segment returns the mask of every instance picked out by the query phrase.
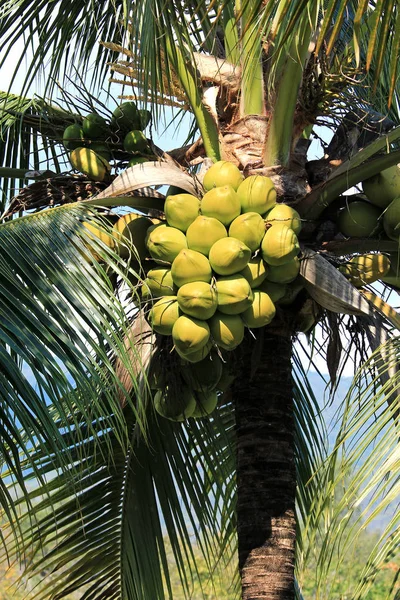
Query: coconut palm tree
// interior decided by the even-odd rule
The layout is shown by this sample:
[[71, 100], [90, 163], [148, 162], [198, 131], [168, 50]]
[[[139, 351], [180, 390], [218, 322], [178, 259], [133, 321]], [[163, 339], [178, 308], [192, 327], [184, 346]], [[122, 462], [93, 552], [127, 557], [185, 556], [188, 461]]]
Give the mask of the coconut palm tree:
[[[395, 448], [398, 436], [397, 362], [399, 317], [387, 300], [397, 283], [359, 290], [340, 270], [353, 256], [398, 250], [398, 242], [379, 233], [360, 238], [338, 232], [334, 215], [348, 203], [345, 191], [399, 162], [397, 65], [400, 41], [398, 3], [330, 0], [230, 1], [187, 3], [140, 0], [133, 5], [117, 2], [95, 5], [17, 2], [1, 10], [0, 35], [5, 56], [23, 33], [27, 49], [34, 47], [27, 88], [48, 61], [46, 96], [55, 96], [58, 76], [75, 76], [75, 95], [61, 89], [64, 101], [3, 95], [1, 155], [4, 175], [0, 257], [2, 396], [3, 476], [0, 501], [12, 525], [7, 552], [24, 563], [27, 576], [46, 575], [36, 597], [60, 598], [81, 589], [85, 598], [142, 599], [172, 597], [165, 537], [169, 540], [187, 597], [196, 571], [192, 538], [199, 544], [211, 568], [236, 561], [236, 539], [240, 580], [233, 579], [232, 597], [241, 593], [243, 600], [300, 598], [304, 568], [318, 546], [317, 572], [318, 597], [329, 598], [331, 575], [372, 517], [389, 508], [398, 494]], [[162, 217], [164, 196], [153, 187], [172, 184], [201, 197], [204, 172], [219, 159], [235, 163], [246, 176], [263, 175], [272, 179], [279, 202], [295, 206], [302, 220], [300, 275], [274, 320], [264, 328], [249, 330], [237, 349], [222, 356], [235, 376], [230, 388], [220, 393], [218, 409], [211, 418], [172, 423], [154, 413], [151, 380], [156, 365], [168, 375], [168, 386], [178, 385], [180, 364], [168, 344], [150, 329], [138, 294], [145, 264], [124, 258], [101, 238], [99, 242], [85, 225], [90, 222], [110, 235], [104, 216], [110, 208], [129, 206], [153, 217]], [[149, 140], [151, 160], [129, 168], [119, 135], [111, 139], [116, 177], [109, 181], [91, 181], [84, 175], [71, 175], [61, 143], [62, 131], [82, 113], [97, 110], [110, 117], [110, 109], [96, 97], [108, 71], [137, 102], [151, 108], [155, 124], [166, 105], [193, 116], [185, 146], [165, 152]], [[310, 338], [309, 360], [317, 353], [328, 362], [332, 395], [345, 361], [355, 361], [355, 379], [341, 405], [336, 443], [328, 448], [325, 424], [294, 340], [305, 327]], [[382, 564], [392, 556], [398, 545], [398, 515], [393, 516], [372, 553], [351, 598], [364, 598]], [[321, 123], [335, 132], [321, 159], [311, 161], [306, 153]], [[31, 179], [36, 180], [11, 199], [9, 191]]]

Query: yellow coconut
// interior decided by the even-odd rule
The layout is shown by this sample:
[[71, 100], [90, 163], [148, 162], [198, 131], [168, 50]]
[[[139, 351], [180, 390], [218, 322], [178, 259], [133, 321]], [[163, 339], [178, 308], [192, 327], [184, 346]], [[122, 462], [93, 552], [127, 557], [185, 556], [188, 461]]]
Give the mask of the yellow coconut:
[[207, 357], [213, 347], [213, 343], [211, 340], [199, 350], [193, 351], [185, 351], [181, 350], [177, 347], [175, 347], [175, 350], [179, 356], [187, 362], [195, 364], [201, 361]]
[[199, 392], [195, 393], [196, 407], [194, 411], [191, 415], [192, 418], [202, 418], [210, 415], [216, 408], [218, 404], [218, 395], [214, 390], [213, 392], [203, 393]]
[[189, 388], [195, 391], [206, 393], [215, 390], [221, 377], [223, 368], [223, 363], [216, 353], [210, 353], [207, 357], [195, 364], [188, 364], [181, 367], [182, 376]]
[[132, 255], [143, 259], [149, 255], [148, 249], [146, 243], [146, 237], [148, 229], [152, 226], [152, 221], [146, 217], [134, 213], [130, 213], [119, 218], [113, 228], [113, 234], [118, 241], [118, 252], [122, 258], [127, 258]]
[[369, 201], [380, 208], [386, 208], [395, 198], [400, 196], [400, 165], [395, 165], [384, 170], [376, 175], [363, 181], [362, 184], [363, 190]]
[[242, 342], [244, 335], [244, 323], [239, 315], [229, 315], [221, 313], [218, 310], [209, 321], [209, 325], [212, 338], [218, 346], [228, 351], [233, 350]]
[[270, 323], [274, 317], [276, 312], [275, 306], [268, 294], [259, 290], [253, 290], [254, 298], [251, 306], [241, 314], [241, 318], [247, 327], [252, 328], [260, 328]]
[[108, 175], [111, 171], [111, 167], [107, 160], [88, 148], [78, 147], [70, 152], [70, 161], [73, 168], [88, 176], [91, 180], [98, 181], [102, 181], [107, 178]]
[[217, 294], [213, 286], [209, 283], [199, 281], [185, 284], [179, 288], [177, 296], [179, 306], [184, 313], [192, 317], [203, 320], [209, 319], [217, 310]]
[[265, 223], [262, 217], [257, 212], [246, 212], [246, 213], [239, 215], [231, 224], [229, 228], [229, 236], [241, 240], [253, 252], [258, 249], [265, 234]]
[[[98, 245], [98, 249], [104, 245], [113, 250], [115, 250], [115, 240], [111, 233], [103, 230], [100, 225], [98, 225], [94, 222], [91, 223], [87, 222], [83, 222], [83, 224], [88, 233], [89, 240], [94, 242], [93, 246], [90, 242], [89, 248], [90, 254], [96, 261], [100, 262], [102, 259], [98, 252], [95, 251], [95, 246]], [[110, 224], [105, 218], [104, 223], [104, 227], [106, 228], [110, 226]], [[90, 262], [91, 262], [88, 256], [84, 257]]]
[[350, 281], [354, 286], [359, 287], [370, 284], [383, 278], [388, 272], [390, 268], [390, 261], [389, 257], [383, 254], [378, 253], [374, 254], [367, 254], [354, 257], [349, 261], [338, 268]]
[[163, 391], [161, 390], [157, 391], [154, 397], [154, 406], [156, 411], [162, 416], [173, 421], [181, 422], [190, 417], [191, 417], [196, 407], [196, 400], [191, 390], [186, 387], [180, 387], [179, 390], [168, 387]]
[[196, 251], [185, 248], [178, 255], [173, 262], [171, 269], [172, 278], [175, 284], [179, 287], [187, 283], [202, 281], [208, 283], [211, 281], [212, 275], [212, 270], [209, 260], [202, 254]]
[[227, 237], [227, 231], [224, 225], [218, 220], [212, 217], [198, 216], [188, 228], [186, 234], [188, 248], [199, 252], [207, 256], [213, 244], [220, 239]]
[[172, 263], [181, 250], [187, 247], [186, 238], [183, 232], [173, 227], [171, 227], [165, 224], [161, 224], [150, 227], [147, 232], [146, 243], [151, 256], [158, 262], [165, 263]]
[[287, 290], [287, 284], [277, 283], [266, 280], [260, 284], [258, 290], [267, 293], [271, 299], [274, 304], [279, 302], [286, 294]]
[[273, 224], [280, 223], [286, 225], [294, 231], [298, 236], [302, 228], [302, 225], [299, 213], [296, 210], [289, 206], [281, 203], [282, 204], [276, 204], [268, 213], [266, 217], [266, 222]]
[[186, 315], [181, 315], [173, 326], [172, 335], [175, 347], [184, 353], [191, 353], [202, 349], [207, 343], [210, 337], [210, 330], [206, 321], [193, 318]]
[[230, 275], [241, 271], [248, 263], [251, 257], [251, 250], [242, 242], [233, 237], [229, 237], [216, 241], [210, 249], [209, 259], [212, 269], [220, 275]]
[[199, 199], [192, 195], [187, 193], [183, 194], [173, 195], [167, 196], [164, 206], [164, 210], [167, 221], [169, 225], [177, 228], [184, 232], [186, 232], [191, 223], [199, 216], [200, 203]]
[[201, 202], [201, 213], [205, 216], [216, 218], [222, 223], [227, 226], [241, 213], [239, 198], [235, 190], [229, 185], [215, 188], [205, 194]]
[[300, 262], [298, 257], [294, 257], [289, 261], [281, 265], [277, 266], [270, 266], [267, 275], [267, 279], [272, 282], [279, 283], [289, 283], [295, 280], [299, 273], [300, 269]]
[[173, 327], [175, 323], [181, 314], [176, 296], [172, 296], [168, 297], [164, 297], [154, 304], [149, 314], [149, 321], [154, 331], [163, 335], [171, 335]]
[[241, 274], [232, 275], [218, 278], [216, 285], [218, 304], [218, 309], [221, 313], [235, 315], [241, 313], [252, 304], [253, 298], [252, 290], [248, 281]]
[[251, 288], [258, 288], [261, 283], [266, 279], [268, 271], [270, 267], [266, 265], [261, 256], [253, 257], [246, 266], [240, 273], [249, 283]]
[[360, 201], [355, 201], [350, 203], [339, 212], [338, 219], [338, 227], [342, 234], [348, 237], [361, 237], [359, 238], [369, 237], [378, 232], [380, 227], [379, 218], [381, 213], [379, 209], [375, 206], [366, 202]]
[[176, 288], [173, 282], [170, 269], [159, 267], [161, 268], [155, 268], [148, 271], [143, 287], [148, 289], [143, 293], [141, 294], [147, 296], [147, 290], [149, 293], [152, 297], [173, 296], [176, 294]]
[[288, 262], [298, 254], [300, 250], [300, 248], [297, 237], [293, 230], [286, 226], [279, 224], [275, 224], [267, 230], [261, 245], [263, 258], [269, 265], [276, 266], [284, 264]]
[[233, 163], [226, 161], [218, 161], [208, 169], [204, 177], [203, 186], [206, 191], [209, 191], [215, 187], [219, 187], [229, 185], [236, 191], [244, 178], [242, 173]]
[[392, 201], [383, 214], [383, 223], [384, 229], [389, 238], [396, 241], [400, 240], [400, 196]]
[[239, 197], [242, 213], [249, 212], [255, 212], [260, 214], [264, 214], [274, 206], [276, 202], [276, 192], [272, 180], [267, 177], [259, 175], [253, 175], [246, 178], [240, 185], [237, 192]]

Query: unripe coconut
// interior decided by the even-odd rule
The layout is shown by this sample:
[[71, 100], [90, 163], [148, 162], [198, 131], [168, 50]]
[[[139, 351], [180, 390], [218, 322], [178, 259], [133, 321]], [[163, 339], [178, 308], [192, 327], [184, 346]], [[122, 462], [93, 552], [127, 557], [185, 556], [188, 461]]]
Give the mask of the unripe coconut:
[[119, 106], [113, 111], [111, 121], [113, 126], [119, 131], [127, 132], [133, 130], [140, 130], [141, 126], [141, 117], [136, 105], [134, 101], [123, 103]]
[[113, 227], [113, 233], [118, 241], [118, 252], [122, 258], [127, 258], [133, 254], [142, 259], [150, 255], [146, 244], [146, 237], [148, 229], [152, 226], [151, 220], [135, 213], [130, 213], [120, 217]]
[[264, 214], [274, 206], [276, 202], [276, 193], [273, 182], [270, 178], [260, 175], [253, 175], [246, 178], [240, 185], [237, 192], [239, 197], [242, 213], [249, 212], [255, 212], [260, 214]]
[[212, 270], [209, 260], [201, 253], [185, 248], [179, 252], [178, 256], [174, 260], [171, 268], [171, 272], [174, 283], [179, 287], [188, 283], [202, 281], [208, 283], [211, 281], [212, 275]]
[[139, 156], [134, 156], [129, 160], [128, 167], [130, 167], [134, 166], [138, 164], [142, 164], [150, 161], [152, 159], [151, 158], [137, 155]]
[[188, 228], [199, 215], [200, 203], [199, 199], [192, 195], [187, 193], [171, 196], [173, 195], [167, 196], [164, 206], [164, 211], [168, 224], [179, 229], [184, 232], [186, 232]]
[[304, 284], [301, 279], [297, 278], [295, 281], [290, 284], [286, 284], [286, 292], [284, 296], [280, 299], [280, 304], [286, 306], [291, 305], [299, 294], [304, 288]]
[[277, 283], [266, 280], [261, 283], [258, 289], [263, 292], [267, 293], [271, 299], [274, 304], [279, 302], [286, 294], [287, 290], [287, 284]]
[[272, 282], [279, 283], [289, 283], [295, 280], [298, 275], [300, 271], [300, 262], [298, 258], [294, 257], [288, 262], [278, 266], [270, 266], [267, 275], [267, 279]]
[[106, 135], [107, 127], [107, 123], [105, 119], [101, 116], [96, 113], [89, 113], [83, 120], [82, 128], [85, 136], [89, 139], [101, 138]]
[[136, 129], [128, 132], [124, 139], [123, 145], [126, 152], [133, 152], [144, 153], [149, 152], [149, 148], [146, 136], [144, 135], [142, 131]]
[[377, 253], [375, 254], [367, 254], [353, 257], [352, 259], [345, 264], [339, 267], [339, 271], [345, 275], [354, 286], [359, 287], [370, 284], [380, 279], [386, 275], [390, 268], [390, 261], [389, 257], [383, 254]]
[[169, 296], [174, 296], [176, 293], [176, 288], [174, 284], [172, 279], [171, 270], [166, 268], [155, 268], [148, 271], [145, 281], [144, 279], [145, 288], [149, 291], [150, 295], [154, 297]]
[[396, 197], [400, 196], [400, 165], [395, 165], [363, 181], [362, 184], [363, 190], [369, 201], [380, 208], [386, 208]]
[[181, 367], [181, 372], [182, 376], [189, 388], [195, 391], [206, 393], [215, 390], [222, 374], [223, 367], [223, 363], [216, 353], [211, 353], [204, 359], [194, 364], [189, 364]]
[[208, 343], [199, 350], [193, 351], [183, 351], [176, 347], [175, 346], [175, 350], [179, 356], [187, 362], [195, 364], [201, 361], [207, 357], [213, 347], [211, 339]]
[[200, 281], [185, 284], [180, 287], [177, 296], [178, 302], [181, 309], [184, 313], [197, 319], [206, 320], [213, 316], [217, 309], [217, 294], [214, 288], [211, 284]]
[[360, 201], [353, 201], [340, 211], [338, 217], [338, 227], [342, 234], [348, 237], [368, 237], [370, 236], [379, 229], [379, 224], [380, 210], [375, 206], [366, 202]]
[[382, 281], [388, 284], [396, 287], [400, 287], [400, 257], [398, 253], [390, 253], [390, 267], [387, 273], [382, 277]]
[[241, 318], [247, 327], [252, 328], [260, 328], [270, 323], [274, 317], [276, 313], [275, 305], [273, 303], [270, 297], [266, 293], [259, 290], [254, 290], [254, 298], [251, 306], [247, 310], [242, 313]]
[[151, 256], [158, 262], [165, 262], [172, 263], [181, 250], [187, 247], [185, 234], [177, 229], [164, 224], [161, 224], [150, 227], [147, 232], [146, 240], [146, 244]]
[[302, 228], [302, 225], [299, 213], [291, 207], [285, 204], [276, 204], [268, 213], [266, 217], [266, 223], [277, 224], [275, 223], [280, 223], [285, 225], [292, 229], [298, 236]]
[[218, 310], [210, 320], [209, 324], [211, 335], [215, 343], [222, 348], [229, 351], [233, 350], [242, 342], [244, 335], [244, 323], [239, 315], [229, 315], [221, 313]]
[[209, 259], [212, 269], [220, 275], [230, 275], [241, 271], [247, 264], [251, 257], [251, 251], [243, 242], [232, 237], [221, 239], [214, 243], [210, 250]]
[[253, 257], [246, 266], [240, 273], [249, 283], [251, 288], [258, 288], [261, 283], [266, 279], [270, 266], [266, 265], [261, 256]]
[[210, 415], [216, 408], [218, 404], [218, 394], [214, 391], [212, 392], [204, 393], [198, 392], [194, 394], [196, 401], [196, 407], [194, 411], [191, 415], [192, 418], [202, 418]]
[[396, 241], [400, 240], [400, 197], [393, 200], [383, 214], [383, 223], [384, 229], [389, 238]]
[[90, 149], [103, 158], [107, 161], [109, 161], [112, 157], [109, 146], [106, 143], [102, 142], [92, 142], [90, 145]]
[[71, 150], [78, 148], [83, 146], [85, 141], [84, 134], [83, 130], [79, 124], [72, 124], [65, 129], [63, 135], [63, 143], [66, 149]]
[[[114, 238], [111, 233], [109, 233], [103, 230], [95, 223], [83, 222], [83, 224], [88, 231], [88, 235], [89, 239], [100, 245], [105, 245], [115, 251], [115, 242]], [[102, 258], [90, 245], [89, 247], [90, 253], [96, 261], [100, 262]], [[105, 227], [110, 226], [105, 219], [104, 223]], [[89, 258], [85, 256], [86, 259]]]
[[154, 406], [156, 411], [162, 416], [173, 421], [181, 422], [190, 417], [196, 408], [196, 401], [191, 389], [184, 387], [180, 387], [179, 392], [175, 389], [168, 388], [164, 391], [157, 391], [154, 397]]
[[218, 161], [207, 170], [203, 180], [203, 186], [206, 191], [209, 191], [215, 187], [219, 187], [229, 185], [236, 191], [244, 178], [242, 173], [233, 163], [226, 161]]
[[288, 262], [298, 254], [300, 250], [300, 248], [297, 237], [293, 230], [285, 225], [275, 224], [267, 230], [261, 245], [263, 258], [269, 265], [276, 266], [284, 264]]
[[231, 224], [229, 228], [229, 236], [241, 240], [253, 252], [258, 249], [265, 234], [265, 223], [262, 217], [257, 212], [248, 212], [238, 216]]
[[209, 340], [210, 336], [210, 330], [207, 323], [208, 322], [184, 315], [181, 315], [175, 323], [172, 331], [172, 335], [175, 347], [185, 354], [195, 352], [199, 350], [205, 346]]
[[75, 169], [87, 175], [91, 179], [95, 181], [102, 181], [107, 177], [111, 170], [111, 167], [107, 160], [97, 154], [88, 148], [79, 147], [70, 152], [70, 161], [74, 169]]
[[238, 216], [239, 216], [241, 211], [239, 198], [235, 190], [229, 185], [215, 188], [205, 194], [201, 202], [201, 213], [205, 216], [216, 218], [222, 223], [227, 226]]
[[139, 109], [140, 121], [141, 125], [139, 129], [144, 130], [150, 122], [152, 117], [150, 111], [146, 109]]
[[218, 309], [221, 313], [228, 314], [232, 314], [236, 315], [241, 313], [252, 304], [253, 298], [252, 290], [248, 281], [241, 274], [236, 274], [224, 277], [221, 277], [217, 280], [216, 285], [218, 304]]
[[154, 331], [163, 335], [171, 335], [173, 327], [175, 323], [181, 314], [176, 296], [171, 296], [162, 298], [154, 304], [149, 314], [149, 321]]
[[211, 248], [215, 242], [228, 236], [225, 226], [218, 220], [212, 217], [198, 216], [188, 228], [186, 234], [188, 248], [196, 251], [208, 256]]

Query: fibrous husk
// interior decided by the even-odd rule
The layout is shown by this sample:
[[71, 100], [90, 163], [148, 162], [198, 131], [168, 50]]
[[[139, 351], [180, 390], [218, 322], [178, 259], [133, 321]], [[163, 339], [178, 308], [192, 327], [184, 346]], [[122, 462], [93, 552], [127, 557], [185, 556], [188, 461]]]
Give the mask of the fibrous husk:
[[143, 259], [149, 256], [149, 252], [146, 243], [146, 237], [148, 229], [153, 225], [149, 218], [133, 213], [121, 216], [113, 227], [113, 233], [118, 241], [118, 252], [122, 258], [128, 258], [131, 254], [136, 255], [139, 259]]
[[242, 242], [233, 237], [229, 237], [216, 241], [210, 249], [209, 259], [212, 269], [220, 275], [230, 275], [241, 271], [248, 263], [251, 257], [251, 250]]
[[146, 243], [151, 256], [156, 262], [167, 263], [172, 263], [181, 250], [187, 247], [186, 238], [183, 232], [173, 227], [171, 227], [165, 224], [153, 225], [147, 230]]
[[184, 313], [192, 317], [203, 320], [207, 320], [214, 314], [217, 309], [217, 294], [213, 286], [209, 283], [197, 281], [196, 282], [188, 283], [179, 288], [177, 296], [178, 302], [181, 309]]
[[174, 296], [176, 293], [176, 288], [173, 282], [170, 269], [160, 267], [149, 270], [143, 286], [142, 296], [150, 296], [154, 297], [169, 296]]
[[260, 285], [258, 289], [263, 292], [267, 293], [271, 299], [274, 304], [279, 302], [283, 298], [285, 297], [288, 288], [287, 284], [278, 283], [272, 282], [268, 280], [264, 280]]
[[300, 248], [297, 237], [293, 230], [285, 225], [275, 224], [267, 230], [261, 245], [263, 258], [269, 265], [276, 266], [283, 265], [299, 254]]
[[234, 315], [242, 313], [246, 308], [250, 307], [253, 300], [253, 293], [249, 283], [242, 275], [238, 274], [218, 278], [216, 285], [218, 305], [218, 309], [221, 313]]
[[302, 225], [299, 213], [295, 209], [285, 204], [281, 203], [275, 205], [268, 213], [265, 219], [267, 223], [275, 224], [280, 223], [285, 225], [292, 229], [298, 236], [302, 228]]
[[196, 401], [192, 391], [188, 388], [182, 386], [179, 390], [172, 389], [168, 388], [164, 391], [161, 390], [157, 391], [154, 397], [154, 406], [156, 411], [162, 416], [170, 420], [181, 422], [190, 417], [196, 408]]
[[217, 219], [226, 226], [229, 226], [232, 221], [240, 214], [241, 210], [239, 197], [234, 189], [229, 185], [214, 188], [205, 194], [201, 202], [201, 213], [205, 216], [212, 217]]
[[354, 286], [359, 287], [370, 284], [383, 278], [388, 272], [390, 268], [390, 260], [388, 256], [378, 253], [373, 254], [367, 254], [359, 256], [355, 256], [346, 263], [340, 266], [339, 269]]
[[233, 163], [226, 161], [218, 161], [206, 171], [203, 181], [203, 186], [206, 191], [210, 191], [215, 187], [219, 187], [229, 185], [236, 191], [244, 178], [243, 174]]
[[244, 335], [244, 323], [239, 315], [229, 315], [221, 313], [217, 311], [214, 316], [210, 319], [209, 324], [211, 335], [215, 343], [220, 347], [228, 351], [233, 350], [242, 342]]
[[375, 206], [367, 202], [359, 201], [355, 201], [350, 203], [339, 212], [338, 219], [338, 227], [342, 234], [348, 237], [369, 237], [378, 231], [380, 224], [379, 220], [380, 214], [380, 210]]
[[384, 170], [376, 175], [363, 181], [362, 184], [363, 190], [369, 201], [380, 208], [385, 208], [396, 198], [400, 196], [400, 168], [398, 164]]
[[176, 296], [169, 296], [160, 299], [159, 301], [154, 304], [149, 314], [149, 321], [154, 331], [163, 335], [171, 335], [174, 324], [180, 316], [182, 314], [179, 307]]
[[188, 283], [199, 281], [210, 283], [212, 276], [212, 270], [209, 260], [202, 253], [186, 248], [181, 250], [173, 262], [171, 269], [171, 273], [173, 281], [179, 287]]
[[265, 222], [259, 213], [253, 212], [247, 212], [240, 215], [234, 219], [229, 228], [229, 236], [240, 240], [253, 252], [258, 249], [265, 234]]
[[164, 206], [164, 210], [168, 224], [184, 232], [186, 232], [191, 223], [199, 216], [200, 203], [199, 199], [190, 194], [184, 193], [183, 194], [171, 195], [167, 196]]
[[251, 175], [244, 180], [240, 185], [238, 189], [238, 194], [241, 206], [241, 212], [255, 212], [260, 214], [264, 214], [274, 206], [276, 202], [276, 191], [271, 178], [260, 175]]
[[207, 357], [195, 364], [189, 364], [182, 366], [181, 371], [182, 376], [189, 388], [195, 391], [206, 393], [215, 390], [222, 375], [223, 367], [223, 363], [216, 353], [210, 353]]
[[262, 282], [266, 279], [270, 266], [266, 265], [261, 256], [253, 257], [246, 266], [240, 273], [249, 283], [251, 288], [258, 288]]
[[198, 216], [188, 228], [186, 234], [188, 248], [199, 252], [207, 256], [213, 244], [217, 241], [228, 236], [225, 226], [217, 219], [210, 217], [202, 216]]
[[210, 337], [210, 331], [208, 323], [205, 321], [193, 318], [186, 315], [183, 315], [178, 318], [173, 327], [172, 334], [175, 347], [184, 355], [201, 350], [207, 343]]
[[103, 181], [111, 171], [111, 167], [107, 160], [88, 148], [82, 147], [77, 147], [70, 154], [70, 161], [73, 168], [85, 174], [94, 181]]
[[216, 408], [218, 404], [218, 396], [216, 390], [211, 392], [205, 393], [199, 392], [195, 393], [196, 407], [194, 411], [191, 416], [193, 418], [202, 418], [210, 415]]
[[296, 256], [289, 261], [281, 265], [275, 266], [270, 265], [267, 275], [267, 279], [272, 282], [277, 283], [290, 283], [296, 279], [299, 274], [300, 270], [300, 260]]
[[260, 328], [270, 323], [276, 314], [275, 306], [268, 294], [254, 289], [254, 298], [251, 306], [247, 310], [242, 313], [241, 317], [246, 326], [250, 328]]
[[400, 197], [393, 200], [390, 204], [385, 211], [383, 215], [383, 223], [384, 229], [389, 238], [396, 241], [400, 241]]

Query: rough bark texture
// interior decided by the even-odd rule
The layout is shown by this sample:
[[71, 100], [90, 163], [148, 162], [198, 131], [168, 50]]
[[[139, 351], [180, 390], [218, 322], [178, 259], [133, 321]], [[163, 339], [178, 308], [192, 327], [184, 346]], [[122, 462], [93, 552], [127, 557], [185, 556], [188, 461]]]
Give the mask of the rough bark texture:
[[[237, 433], [238, 532], [239, 560], [242, 582], [242, 600], [294, 600], [295, 488], [293, 399], [291, 377], [291, 358], [292, 342], [290, 334], [276, 335], [266, 329], [263, 333], [263, 344], [252, 343], [254, 350], [243, 354], [240, 364], [240, 375], [233, 391], [236, 405]], [[255, 360], [258, 366], [255, 373]]]

